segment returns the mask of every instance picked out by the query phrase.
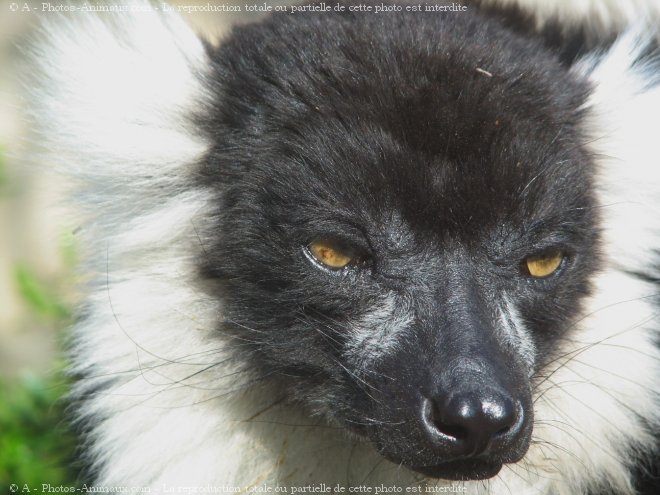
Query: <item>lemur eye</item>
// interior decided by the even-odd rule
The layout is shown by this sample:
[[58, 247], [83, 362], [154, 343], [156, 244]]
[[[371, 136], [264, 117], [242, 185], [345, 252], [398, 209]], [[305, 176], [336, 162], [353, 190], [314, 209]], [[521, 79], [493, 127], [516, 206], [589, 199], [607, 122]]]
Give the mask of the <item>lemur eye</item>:
[[555, 251], [541, 255], [528, 257], [525, 261], [526, 267], [529, 274], [530, 275], [535, 278], [544, 278], [554, 274], [561, 265], [565, 255], [559, 251]]
[[345, 267], [355, 260], [353, 257], [343, 252], [338, 248], [325, 241], [313, 241], [308, 247], [309, 253], [320, 263], [328, 268], [337, 270]]

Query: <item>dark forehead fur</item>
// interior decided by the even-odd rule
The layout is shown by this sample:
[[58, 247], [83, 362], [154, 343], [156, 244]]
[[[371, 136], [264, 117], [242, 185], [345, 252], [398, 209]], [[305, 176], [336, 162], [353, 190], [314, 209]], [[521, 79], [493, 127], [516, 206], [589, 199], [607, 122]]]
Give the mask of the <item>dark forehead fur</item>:
[[[576, 297], [586, 291], [586, 274], [595, 267], [593, 249], [597, 234], [592, 195], [591, 160], [584, 150], [579, 111], [589, 90], [541, 42], [513, 33], [498, 20], [471, 8], [463, 13], [374, 15], [342, 13], [273, 16], [260, 23], [236, 28], [220, 47], [209, 47], [213, 73], [207, 80], [215, 101], [199, 118], [215, 145], [200, 169], [200, 181], [218, 190], [217, 235], [206, 254], [204, 272], [224, 282], [226, 311], [244, 313], [246, 327], [291, 326], [286, 319], [301, 307], [316, 307], [331, 314], [360, 315], [397, 278], [408, 291], [423, 277], [443, 273], [443, 252], [460, 252], [475, 266], [507, 266], [508, 290], [518, 290], [515, 268], [527, 256], [557, 246], [580, 261], [572, 271], [573, 276], [547, 298], [541, 300], [527, 287], [527, 301], [560, 305], [566, 318], [576, 313]], [[346, 240], [349, 245], [364, 249], [378, 262], [374, 280], [389, 280], [384, 286], [349, 276], [331, 286], [300, 257], [301, 246], [325, 235]], [[439, 277], [421, 282], [430, 286], [443, 285]], [[487, 290], [499, 293], [502, 288], [493, 281]], [[554, 324], [543, 320], [546, 336]], [[535, 314], [560, 314], [547, 308]]]
[[[467, 224], [470, 218], [478, 217], [479, 228], [502, 219], [494, 217], [492, 201], [538, 210], [554, 211], [549, 201], [559, 196], [541, 190], [544, 184], [565, 190], [560, 202], [578, 207], [584, 192], [573, 186], [585, 172], [589, 161], [580, 150], [579, 111], [587, 89], [538, 43], [513, 34], [476, 11], [462, 13], [374, 15], [352, 14], [276, 15], [264, 23], [238, 28], [221, 48], [211, 50], [216, 76], [216, 104], [204, 124], [218, 144], [205, 170], [205, 179], [226, 184], [249, 170], [252, 180], [266, 174], [275, 195], [281, 180], [281, 195], [289, 195], [288, 189], [328, 195], [327, 183], [333, 183], [330, 204], [353, 204], [353, 210], [371, 216], [374, 203], [398, 210], [409, 222], [444, 222], [443, 228]], [[528, 201], [537, 193], [539, 201]]]

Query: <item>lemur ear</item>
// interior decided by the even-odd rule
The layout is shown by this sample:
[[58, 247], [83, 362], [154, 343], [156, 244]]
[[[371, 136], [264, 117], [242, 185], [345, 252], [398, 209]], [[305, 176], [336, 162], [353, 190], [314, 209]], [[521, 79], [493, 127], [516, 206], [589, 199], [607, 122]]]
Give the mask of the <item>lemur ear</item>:
[[[192, 115], [206, 104], [205, 77], [211, 68], [202, 41], [178, 14], [152, 10], [148, 12], [69, 13], [46, 16], [38, 27], [39, 36], [30, 48], [25, 64], [31, 69], [23, 83], [30, 97], [24, 99], [33, 137], [30, 141], [40, 165], [47, 164], [48, 171], [58, 174], [79, 193], [71, 197], [84, 228], [79, 231], [80, 242], [92, 252], [113, 251], [112, 259], [119, 259], [121, 249], [133, 249], [136, 243], [159, 239], [177, 218], [156, 217], [166, 204], [174, 210], [184, 208], [191, 202], [180, 196], [186, 193], [187, 182], [210, 145], [194, 125]], [[150, 228], [141, 228], [140, 236], [132, 236], [130, 230], [140, 224], [136, 216], [147, 218]], [[120, 236], [132, 245], [119, 244]], [[147, 1], [134, 6], [147, 7]]]
[[30, 95], [28, 112], [34, 116], [32, 128], [37, 136], [33, 141], [41, 144], [50, 166], [87, 184], [122, 183], [122, 189], [100, 187], [92, 200], [95, 206], [100, 203], [120, 213], [126, 203], [116, 193], [143, 204], [148, 196], [140, 188], [172, 184], [181, 168], [201, 155], [208, 147], [198, 132], [192, 129], [191, 114], [204, 105], [204, 77], [210, 65], [202, 41], [177, 14], [152, 11], [132, 15], [117, 12], [76, 17], [74, 13], [46, 17], [38, 30], [44, 35], [30, 50], [28, 64], [33, 71], [24, 83]]
[[512, 31], [540, 38], [546, 46], [555, 51], [566, 66], [571, 66], [587, 53], [612, 42], [630, 26], [647, 26], [646, 32], [652, 31], [660, 22], [660, 1], [632, 0], [628, 2], [604, 0], [588, 0], [583, 2], [532, 0], [470, 0], [470, 5], [478, 8], [486, 15], [493, 16], [497, 18]]

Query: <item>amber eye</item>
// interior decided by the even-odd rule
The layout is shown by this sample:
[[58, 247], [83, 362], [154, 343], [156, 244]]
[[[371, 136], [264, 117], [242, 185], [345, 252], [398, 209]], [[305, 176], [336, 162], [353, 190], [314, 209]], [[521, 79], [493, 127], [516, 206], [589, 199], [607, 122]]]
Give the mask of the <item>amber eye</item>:
[[549, 276], [555, 272], [561, 265], [564, 258], [563, 253], [558, 251], [538, 256], [534, 256], [527, 258], [525, 262], [528, 271], [531, 276], [535, 278], [544, 278]]
[[324, 241], [313, 241], [308, 247], [309, 253], [319, 262], [325, 266], [332, 269], [340, 269], [345, 267], [354, 260], [352, 257], [341, 251], [337, 248]]

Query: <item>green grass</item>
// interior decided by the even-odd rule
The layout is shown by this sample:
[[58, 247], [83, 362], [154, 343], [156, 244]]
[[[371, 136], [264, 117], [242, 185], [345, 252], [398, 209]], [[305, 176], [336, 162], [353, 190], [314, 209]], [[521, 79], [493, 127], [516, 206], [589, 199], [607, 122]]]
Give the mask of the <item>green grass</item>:
[[17, 287], [23, 299], [30, 307], [34, 313], [43, 319], [50, 320], [57, 322], [65, 320], [70, 316], [69, 310], [58, 296], [56, 291], [50, 289], [47, 285], [42, 282], [30, 267], [24, 264], [19, 264], [15, 269], [15, 279]]
[[67, 389], [65, 382], [60, 378], [41, 378], [30, 376], [15, 382], [0, 381], [0, 426], [0, 492], [12, 482], [21, 486], [26, 483], [36, 486], [45, 483], [70, 485], [77, 476], [72, 468], [75, 444], [75, 439], [63, 420], [64, 414], [64, 405], [60, 399]]
[[[77, 475], [74, 465], [74, 454], [77, 440], [65, 421], [65, 402], [63, 398], [69, 390], [69, 384], [59, 371], [48, 376], [29, 375], [10, 379], [0, 377], [0, 494], [9, 493], [8, 488], [13, 482], [19, 486], [19, 494], [24, 484], [39, 488], [43, 482], [53, 485], [74, 486]], [[44, 326], [54, 332], [63, 330], [70, 321], [71, 311], [57, 282], [46, 281], [28, 263], [19, 263], [14, 268], [13, 278], [15, 290], [19, 293], [29, 310], [25, 324], [29, 326]], [[62, 238], [60, 250], [64, 266], [71, 272], [76, 260], [75, 242], [72, 235]], [[10, 187], [4, 150], [0, 143], [0, 200], [8, 194]], [[53, 369], [64, 370], [64, 364], [53, 362]], [[0, 232], [0, 238], [8, 232]]]
[[[18, 380], [0, 380], [0, 467], [0, 492], [11, 483], [39, 486], [43, 483], [72, 486], [77, 478], [73, 463], [76, 440], [65, 421], [65, 404], [62, 398], [68, 391], [69, 385], [60, 372], [47, 377], [25, 376]], [[40, 279], [30, 267], [24, 264], [15, 267], [15, 286], [28, 306], [33, 319], [54, 329], [64, 328], [70, 320], [70, 310], [58, 295], [58, 291]], [[53, 363], [54, 369], [64, 369], [64, 364]]]

